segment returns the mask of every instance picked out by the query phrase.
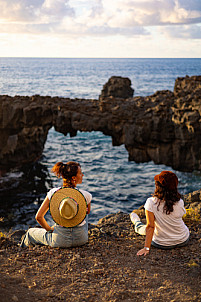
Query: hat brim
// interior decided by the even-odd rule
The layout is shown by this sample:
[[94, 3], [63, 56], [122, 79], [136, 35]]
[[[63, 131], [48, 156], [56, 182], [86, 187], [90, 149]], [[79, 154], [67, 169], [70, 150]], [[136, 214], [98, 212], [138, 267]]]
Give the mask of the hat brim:
[[[76, 189], [70, 188], [61, 188], [53, 194], [50, 200], [50, 212], [53, 219], [57, 224], [62, 226], [65, 227], [74, 227], [80, 224], [85, 219], [87, 211], [87, 204], [86, 200], [84, 196], [81, 192]], [[78, 212], [76, 216], [71, 219], [66, 219], [61, 216], [59, 211], [59, 207], [61, 202], [65, 197], [69, 197], [73, 199], [77, 202], [78, 206]]]

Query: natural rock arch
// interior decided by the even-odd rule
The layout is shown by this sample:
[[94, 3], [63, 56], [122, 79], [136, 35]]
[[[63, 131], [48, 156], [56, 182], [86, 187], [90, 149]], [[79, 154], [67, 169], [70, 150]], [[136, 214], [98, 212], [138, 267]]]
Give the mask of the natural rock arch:
[[42, 153], [49, 129], [54, 126], [56, 131], [63, 133], [65, 135], [68, 133], [72, 136], [76, 135], [77, 131], [100, 131], [112, 137], [113, 145], [119, 145], [124, 144], [129, 154], [129, 160], [133, 160], [137, 162], [145, 162], [153, 160], [157, 164], [163, 164], [171, 166], [177, 170], [186, 171], [201, 170], [201, 126], [200, 122], [201, 110], [201, 76], [178, 78], [175, 83], [174, 93], [168, 90], [157, 92], [151, 96], [128, 98], [127, 99], [110, 97], [102, 97], [98, 100], [84, 99], [72, 99], [55, 97], [41, 96], [37, 95], [30, 97], [17, 96], [13, 97], [7, 96], [0, 96], [0, 126], [1, 130], [0, 153], [0, 168], [6, 170], [10, 168], [22, 165], [24, 163], [30, 163], [38, 159]]

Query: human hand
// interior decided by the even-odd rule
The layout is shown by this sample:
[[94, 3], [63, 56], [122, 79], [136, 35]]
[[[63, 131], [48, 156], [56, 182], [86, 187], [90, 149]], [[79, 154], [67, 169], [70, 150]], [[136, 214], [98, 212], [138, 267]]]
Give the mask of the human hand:
[[50, 227], [50, 230], [46, 230], [51, 233], [54, 231], [54, 226]]
[[149, 254], [149, 250], [147, 250], [144, 248], [140, 250], [137, 252], [138, 257], [139, 256], [143, 256], [141, 255], [147, 256], [145, 255]]

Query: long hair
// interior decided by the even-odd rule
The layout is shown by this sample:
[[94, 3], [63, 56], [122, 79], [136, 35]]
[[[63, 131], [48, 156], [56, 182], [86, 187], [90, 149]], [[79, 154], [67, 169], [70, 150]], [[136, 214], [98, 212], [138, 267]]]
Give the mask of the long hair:
[[74, 181], [73, 183], [72, 177], [76, 176], [78, 172], [78, 167], [81, 167], [79, 163], [71, 161], [64, 164], [63, 162], [59, 162], [54, 165], [51, 171], [59, 178], [62, 177], [63, 181], [63, 186], [66, 187], [70, 187], [74, 188], [75, 186]]
[[173, 206], [180, 200], [181, 196], [177, 189], [173, 190], [169, 190], [165, 187], [160, 184], [160, 182], [156, 181], [155, 182], [155, 191], [153, 195], [151, 196], [156, 197], [157, 197], [158, 201], [158, 203], [157, 210], [159, 207], [162, 200], [164, 202], [163, 213], [164, 211], [167, 215], [173, 212]]

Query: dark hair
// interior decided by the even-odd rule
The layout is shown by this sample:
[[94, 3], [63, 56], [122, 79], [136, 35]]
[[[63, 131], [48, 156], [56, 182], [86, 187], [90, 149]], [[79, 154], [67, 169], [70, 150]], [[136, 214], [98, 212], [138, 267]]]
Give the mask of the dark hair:
[[153, 195], [153, 196], [158, 198], [158, 203], [157, 210], [160, 205], [161, 201], [165, 202], [164, 203], [163, 212], [167, 213], [165, 214], [171, 214], [169, 213], [173, 212], [173, 206], [180, 200], [181, 196], [177, 189], [173, 190], [168, 190], [166, 187], [162, 186], [160, 182], [156, 181], [155, 182], [155, 191]]
[[72, 180], [72, 177], [77, 175], [78, 171], [78, 167], [81, 167], [80, 164], [76, 162], [70, 161], [65, 164], [62, 162], [60, 162], [56, 163], [52, 169], [52, 171], [58, 178], [62, 177], [63, 179], [63, 186], [66, 187], [75, 187], [75, 185]]

